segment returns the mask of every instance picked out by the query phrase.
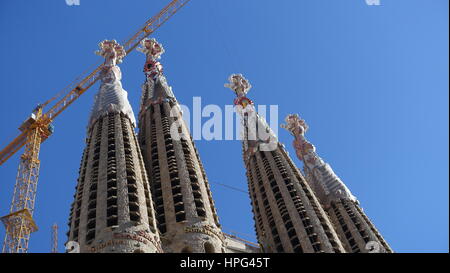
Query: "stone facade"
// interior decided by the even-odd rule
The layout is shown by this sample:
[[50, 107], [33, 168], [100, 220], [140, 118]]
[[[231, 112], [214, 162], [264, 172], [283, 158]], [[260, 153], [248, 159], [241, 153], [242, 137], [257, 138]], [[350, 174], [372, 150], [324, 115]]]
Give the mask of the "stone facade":
[[256, 113], [252, 101], [245, 96], [251, 86], [247, 80], [240, 75], [231, 75], [229, 84], [225, 85], [236, 93], [237, 97], [234, 102], [237, 110], [242, 117], [243, 127], [243, 152], [244, 162], [247, 172], [249, 190], [255, 222], [255, 227], [258, 240], [263, 252], [293, 252], [297, 253], [344, 252], [343, 246], [332, 226], [331, 222], [315, 196], [313, 191], [293, 163], [283, 146], [278, 141], [263, 118]]
[[286, 119], [286, 124], [282, 126], [288, 130], [295, 138], [293, 144], [299, 159], [303, 161], [306, 178], [311, 187], [320, 201], [322, 206], [327, 212], [332, 222], [334, 227], [345, 247], [347, 252], [392, 252], [392, 250], [372, 223], [364, 213], [357, 200], [346, 186], [334, 172], [329, 164], [326, 163], [317, 155], [315, 147], [307, 141], [304, 135], [308, 128], [304, 120], [299, 118], [298, 115], [288, 115]]
[[150, 180], [151, 190], [155, 204], [156, 216], [164, 251], [169, 253], [192, 252], [196, 253], [211, 252], [225, 252], [224, 240], [207, 178], [195, 145], [183, 120], [179, 105], [162, 72], [162, 65], [157, 61], [164, 50], [160, 44], [153, 39], [145, 39], [138, 50], [146, 54], [146, 62], [144, 68], [146, 80], [142, 87], [141, 109], [139, 115], [139, 141]]
[[115, 65], [124, 55], [123, 48], [114, 41], [105, 41], [100, 44], [101, 48], [100, 55], [106, 58], [103, 70], [100, 74], [101, 84], [99, 92], [96, 97], [88, 128], [88, 135], [80, 166], [78, 182], [69, 220], [68, 240], [78, 243], [80, 252], [101, 252], [105, 253], [118, 252], [162, 252], [159, 235], [157, 230], [152, 198], [142, 156], [134, 130], [134, 115], [127, 99], [127, 92], [123, 90], [120, 82], [121, 76], [119, 67]]

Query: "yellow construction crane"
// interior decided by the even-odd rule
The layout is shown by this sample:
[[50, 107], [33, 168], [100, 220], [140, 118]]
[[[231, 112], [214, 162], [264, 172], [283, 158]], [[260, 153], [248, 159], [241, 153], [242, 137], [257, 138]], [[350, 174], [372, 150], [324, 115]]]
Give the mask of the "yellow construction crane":
[[[15, 139], [0, 152], [0, 166], [20, 149], [25, 146], [24, 152], [21, 156], [12, 200], [9, 214], [0, 218], [4, 224], [6, 229], [6, 233], [2, 251], [4, 253], [26, 253], [28, 249], [28, 245], [30, 234], [38, 229], [33, 217], [35, 202], [36, 190], [39, 174], [39, 168], [40, 164], [39, 157], [40, 145], [44, 141], [53, 133], [53, 128], [52, 123], [54, 119], [93, 85], [98, 79], [97, 74], [102, 68], [102, 64], [98, 64], [96, 68], [91, 72], [84, 73], [73, 82], [54, 97], [44, 103], [37, 106], [33, 111], [31, 115], [18, 129], [22, 132]], [[127, 54], [131, 52], [142, 40], [150, 35], [190, 0], [173, 0], [155, 16], [150, 19], [130, 38], [123, 45]], [[45, 111], [44, 110], [47, 106], [51, 107]]]

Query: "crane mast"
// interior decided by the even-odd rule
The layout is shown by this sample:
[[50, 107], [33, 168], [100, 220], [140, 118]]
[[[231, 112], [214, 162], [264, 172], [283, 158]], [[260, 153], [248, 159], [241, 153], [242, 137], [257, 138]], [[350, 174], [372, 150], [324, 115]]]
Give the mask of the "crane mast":
[[[97, 74], [102, 69], [103, 63], [95, 66], [96, 68], [83, 74], [65, 88], [54, 97], [42, 104], [37, 106], [30, 117], [19, 128], [21, 134], [2, 150], [0, 152], [0, 166], [5, 162], [20, 149], [25, 146], [24, 152], [21, 156], [15, 184], [14, 192], [9, 214], [0, 218], [5, 225], [6, 233], [2, 250], [3, 253], [26, 253], [28, 249], [28, 244], [31, 233], [37, 230], [37, 226], [33, 218], [33, 216], [40, 164], [39, 157], [40, 146], [53, 132], [52, 121], [61, 113], [75, 101], [94, 84], [98, 79]], [[145, 38], [149, 36], [190, 0], [173, 0], [156, 15], [151, 18], [132, 36], [123, 44], [127, 55]], [[54, 101], [57, 101], [45, 113], [43, 109]], [[62, 94], [63, 97], [57, 100]]]
[[1, 218], [6, 228], [6, 234], [3, 246], [2, 252], [7, 253], [23, 253], [27, 251], [29, 238], [31, 233], [38, 229], [32, 217], [33, 216], [40, 163], [39, 158], [39, 154], [41, 142], [49, 136], [52, 131], [51, 127], [41, 123], [42, 111], [42, 107], [38, 106], [35, 110], [32, 115], [19, 129], [26, 131], [25, 151], [21, 156], [12, 200], [9, 214]]
[[55, 222], [52, 226], [51, 241], [51, 253], [58, 253], [58, 226]]

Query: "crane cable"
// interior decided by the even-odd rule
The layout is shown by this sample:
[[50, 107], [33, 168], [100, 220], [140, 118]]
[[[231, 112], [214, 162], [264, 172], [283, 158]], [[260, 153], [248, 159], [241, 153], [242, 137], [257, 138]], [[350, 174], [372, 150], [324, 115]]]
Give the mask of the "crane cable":
[[238, 188], [225, 184], [217, 182], [211, 181], [211, 183], [213, 183], [229, 189], [239, 192], [243, 193], [248, 194], [248, 191]]
[[[220, 43], [225, 50], [228, 56], [229, 64], [234, 71], [240, 71], [239, 60], [237, 56], [238, 51], [235, 47], [232, 51], [232, 45], [229, 38], [220, 35], [222, 41]], [[217, 1], [206, 1], [212, 3], [209, 9], [210, 12], [206, 12], [207, 16], [212, 16], [208, 21], [213, 23], [215, 25], [215, 29], [218, 29], [220, 33], [226, 33], [226, 29], [222, 24], [222, 22], [226, 22], [226, 18], [217, 12], [219, 8]]]

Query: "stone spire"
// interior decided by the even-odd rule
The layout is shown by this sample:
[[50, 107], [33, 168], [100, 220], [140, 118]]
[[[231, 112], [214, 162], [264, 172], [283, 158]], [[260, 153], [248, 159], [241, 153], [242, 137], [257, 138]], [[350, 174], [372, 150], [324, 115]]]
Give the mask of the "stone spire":
[[265, 252], [294, 252], [299, 253], [344, 252], [344, 249], [327, 216], [313, 192], [299, 171], [294, 165], [283, 145], [278, 142], [275, 135], [267, 124], [264, 118], [257, 114], [252, 101], [246, 97], [251, 85], [241, 74], [232, 74], [229, 79], [230, 83], [225, 85], [233, 90], [237, 97], [234, 101], [237, 112], [242, 116], [243, 136], [243, 154], [256, 230], [257, 237], [260, 244]]
[[327, 206], [332, 201], [342, 199], [350, 200], [357, 203], [357, 200], [346, 186], [334, 172], [331, 167], [320, 158], [316, 152], [316, 149], [314, 145], [307, 141], [304, 135], [308, 128], [307, 123], [296, 114], [292, 114], [285, 117], [286, 124], [281, 125], [281, 127], [289, 131], [295, 138], [293, 144], [298, 158], [304, 162], [304, 171], [307, 177], [314, 177], [311, 181], [307, 179], [311, 184], [317, 195], [324, 205]]
[[104, 64], [99, 76], [101, 83], [99, 91], [95, 97], [95, 101], [90, 116], [88, 129], [90, 129], [97, 119], [110, 113], [122, 113], [129, 118], [134, 127], [135, 125], [135, 119], [133, 111], [127, 97], [128, 93], [122, 88], [121, 79], [121, 69], [116, 65], [121, 63], [126, 54], [125, 49], [114, 40], [104, 40], [99, 44], [100, 50], [96, 51], [96, 54], [105, 58]]
[[229, 82], [223, 86], [230, 88], [235, 93], [237, 97], [234, 101], [235, 109], [241, 116], [246, 118], [241, 119], [242, 125], [245, 129], [242, 136], [244, 148], [244, 157], [247, 158], [259, 150], [266, 151], [272, 151], [276, 149], [278, 144], [277, 136], [274, 133], [264, 118], [259, 115], [256, 110], [252, 101], [246, 96], [252, 85], [244, 78], [242, 74], [232, 74], [229, 78]]
[[156, 41], [153, 37], [152, 39], [144, 39], [141, 43], [140, 47], [137, 48], [137, 51], [144, 53], [146, 56], [146, 61], [144, 67], [144, 73], [146, 77], [146, 80], [142, 86], [141, 109], [145, 106], [146, 103], [154, 104], [158, 104], [164, 101], [168, 101], [170, 99], [175, 99], [172, 89], [167, 83], [167, 81], [163, 74], [163, 68], [162, 64], [158, 61], [161, 57], [161, 56], [165, 51], [162, 45]]
[[225, 239], [221, 231], [219, 222], [206, 174], [194, 143], [183, 120], [179, 105], [162, 72], [162, 66], [158, 60], [164, 51], [163, 47], [154, 39], [145, 39], [138, 50], [146, 54], [146, 62], [144, 68], [146, 79], [142, 87], [141, 109], [139, 115], [139, 141], [144, 157], [145, 165], [149, 175], [151, 187], [154, 199], [158, 224], [164, 251], [173, 253], [186, 252], [200, 253], [205, 252], [225, 252]]
[[392, 252], [392, 251], [376, 228], [360, 208], [359, 203], [339, 177], [333, 171], [329, 164], [325, 163], [317, 154], [314, 145], [307, 141], [304, 135], [308, 128], [307, 123], [296, 114], [290, 114], [285, 118], [286, 124], [281, 126], [290, 132], [295, 138], [293, 145], [298, 158], [303, 161], [306, 178], [311, 187], [313, 188], [323, 207], [327, 212], [331, 220], [345, 247], [348, 252]]
[[120, 70], [116, 65], [125, 54], [123, 48], [114, 41], [103, 41], [97, 54], [105, 58], [104, 66], [100, 73], [101, 83], [89, 121], [87, 142], [82, 158], [76, 190], [70, 213], [68, 238], [72, 246], [77, 243], [81, 252], [100, 252], [104, 253], [117, 252], [162, 252], [159, 236], [157, 229], [151, 194], [142, 156], [134, 130], [134, 115], [127, 98], [127, 94], [122, 88], [120, 81]]

